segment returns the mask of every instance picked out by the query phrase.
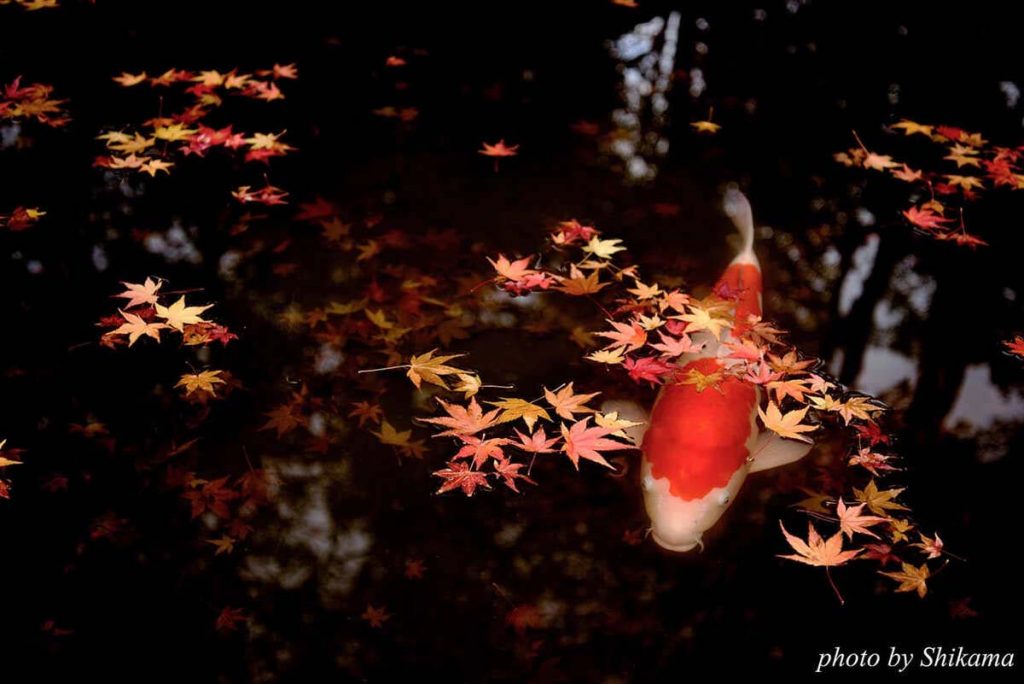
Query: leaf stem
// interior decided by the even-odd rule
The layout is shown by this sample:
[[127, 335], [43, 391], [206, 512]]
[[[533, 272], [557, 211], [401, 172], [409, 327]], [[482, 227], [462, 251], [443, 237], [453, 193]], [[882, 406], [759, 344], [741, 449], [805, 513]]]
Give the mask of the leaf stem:
[[385, 371], [399, 369], [405, 369], [411, 367], [408, 363], [403, 365], [398, 365], [394, 366], [377, 368], [373, 369], [362, 369], [356, 372], [361, 373], [369, 373]]

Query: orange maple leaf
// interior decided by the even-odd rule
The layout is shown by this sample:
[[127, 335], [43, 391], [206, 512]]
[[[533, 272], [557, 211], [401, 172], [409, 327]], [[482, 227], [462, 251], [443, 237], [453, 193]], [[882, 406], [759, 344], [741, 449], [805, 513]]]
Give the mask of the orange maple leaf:
[[496, 409], [485, 413], [474, 397], [466, 407], [439, 399], [438, 401], [447, 413], [448, 417], [420, 419], [425, 422], [442, 426], [449, 429], [435, 435], [437, 437], [452, 435], [469, 436], [486, 429], [495, 424], [501, 409]]
[[494, 144], [483, 143], [483, 148], [477, 152], [483, 156], [495, 157], [510, 157], [516, 155], [520, 145], [507, 146], [502, 138], [501, 140]]
[[546, 401], [553, 407], [557, 415], [568, 420], [575, 420], [574, 413], [593, 413], [595, 410], [585, 405], [588, 401], [597, 396], [599, 392], [587, 394], [574, 394], [573, 383], [571, 382], [556, 393], [550, 391], [545, 388], [544, 393]]

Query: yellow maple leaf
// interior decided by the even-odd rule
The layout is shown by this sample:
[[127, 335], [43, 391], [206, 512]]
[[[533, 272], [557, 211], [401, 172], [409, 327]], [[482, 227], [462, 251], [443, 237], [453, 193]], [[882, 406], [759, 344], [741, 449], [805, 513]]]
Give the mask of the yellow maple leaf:
[[163, 126], [156, 126], [154, 130], [154, 138], [172, 142], [186, 140], [198, 131], [195, 129], [187, 129], [183, 123], [175, 123]]
[[551, 421], [551, 417], [543, 407], [519, 398], [502, 398], [497, 402], [486, 402], [492, 406], [503, 409], [497, 420], [498, 424], [514, 421], [521, 418], [532, 433], [538, 419]]
[[394, 446], [406, 446], [409, 442], [412, 432], [411, 430], [398, 431], [386, 420], [382, 420], [379, 431], [370, 431], [376, 436], [382, 444]]
[[931, 137], [933, 133], [933, 126], [929, 125], [923, 125], [907, 119], [903, 119], [897, 123], [890, 126], [895, 129], [901, 129], [905, 135], [922, 134]]
[[614, 254], [625, 250], [626, 248], [620, 245], [622, 239], [614, 239], [602, 240], [595, 236], [582, 248], [584, 252], [592, 254], [598, 258], [606, 260], [611, 258]]
[[783, 414], [778, 406], [773, 402], [769, 401], [767, 411], [762, 410], [759, 405], [758, 413], [766, 428], [783, 437], [813, 443], [811, 439], [802, 434], [816, 430], [815, 426], [802, 424], [808, 410], [807, 406]]
[[469, 373], [458, 373], [456, 376], [459, 381], [452, 389], [456, 392], [461, 392], [466, 399], [470, 398], [476, 395], [481, 387], [482, 381], [478, 375]]
[[625, 347], [618, 347], [610, 350], [607, 349], [595, 351], [585, 357], [586, 358], [593, 361], [610, 365], [618, 365], [624, 362]]
[[866, 487], [862, 490], [855, 488], [853, 489], [855, 497], [860, 501], [866, 504], [869, 509], [876, 514], [885, 516], [889, 510], [907, 510], [907, 508], [894, 500], [898, 495], [904, 491], [904, 488], [894, 488], [886, 490], [879, 490], [873, 478]]
[[413, 355], [410, 360], [407, 376], [418, 389], [422, 381], [439, 386], [445, 389], [449, 389], [442, 376], [465, 373], [465, 370], [445, 365], [446, 361], [464, 356], [464, 354], [445, 355], [434, 357], [435, 349], [421, 355]]
[[705, 330], [709, 331], [715, 338], [720, 340], [723, 327], [730, 325], [730, 321], [726, 319], [715, 316], [713, 311], [692, 304], [689, 305], [690, 313], [677, 315], [671, 317], [673, 318], [687, 322], [686, 332], [689, 334], [700, 331]]
[[147, 76], [145, 71], [138, 74], [133, 74], [126, 72], [122, 72], [120, 76], [112, 77], [114, 81], [125, 87], [130, 87], [138, 84], [146, 80]]
[[712, 122], [707, 120], [700, 121], [692, 122], [689, 125], [694, 128], [698, 133], [715, 134], [721, 129], [721, 125]]
[[199, 306], [189, 307], [185, 305], [185, 298], [183, 294], [174, 304], [169, 307], [164, 307], [158, 303], [155, 305], [156, 311], [156, 316], [165, 319], [167, 326], [182, 332], [185, 324], [203, 323], [207, 322], [199, 316], [205, 311], [214, 305]]
[[144, 136], [136, 131], [133, 137], [123, 136], [119, 136], [115, 139], [108, 139], [107, 146], [109, 149], [131, 154], [141, 152], [155, 144], [155, 139]]
[[724, 379], [724, 372], [720, 370], [707, 374], [705, 374], [696, 369], [691, 369], [679, 382], [679, 384], [690, 385], [694, 385], [697, 392], [700, 393], [709, 388], [713, 388], [720, 391], [719, 383]]
[[140, 166], [137, 170], [141, 173], [147, 173], [154, 178], [158, 171], [162, 171], [168, 174], [170, 173], [170, 168], [175, 164], [172, 162], [168, 162], [161, 159], [151, 159]]
[[193, 374], [183, 374], [175, 386], [176, 387], [184, 387], [186, 395], [190, 395], [197, 391], [209, 393], [211, 396], [215, 396], [215, 385], [222, 384], [226, 384], [224, 380], [219, 377], [222, 371], [218, 370], [208, 370]]
[[[14, 465], [20, 465], [23, 463], [17, 460], [9, 459], [1, 455], [0, 456], [0, 468], [5, 468]], [[0, 449], [1, 451], [6, 443], [7, 439], [3, 439], [5, 440], [0, 441]]]
[[919, 567], [916, 567], [909, 563], [903, 562], [902, 567], [900, 572], [879, 572], [881, 574], [896, 580], [901, 583], [896, 590], [898, 592], [905, 592], [916, 591], [920, 598], [924, 598], [927, 593], [927, 581], [931, 575], [926, 562]]
[[984, 184], [980, 178], [973, 176], [968, 176], [947, 174], [946, 177], [948, 185], [957, 186], [969, 191], [976, 188], [984, 188]]
[[219, 555], [232, 552], [234, 548], [235, 539], [227, 535], [223, 535], [219, 538], [206, 540], [207, 543], [216, 547], [215, 555]]
[[584, 276], [582, 272], [574, 266], [570, 269], [570, 277], [560, 279], [557, 289], [571, 295], [579, 296], [593, 294], [599, 291], [608, 285], [608, 283], [599, 281], [599, 272], [596, 270], [592, 271], [589, 276]]

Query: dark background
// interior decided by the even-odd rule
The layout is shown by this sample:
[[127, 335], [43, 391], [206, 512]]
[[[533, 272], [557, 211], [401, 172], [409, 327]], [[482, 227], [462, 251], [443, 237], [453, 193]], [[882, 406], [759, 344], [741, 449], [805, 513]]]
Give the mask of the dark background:
[[[599, 3], [396, 4], [180, 2], [161, 4], [99, 1], [32, 13], [0, 6], [0, 83], [17, 76], [53, 84], [74, 120], [65, 130], [22, 124], [33, 146], [0, 151], [0, 209], [22, 204], [47, 209], [46, 220], [23, 234], [0, 233], [4, 379], [0, 437], [28, 450], [12, 500], [0, 502], [0, 646], [11, 681], [50, 681], [73, 675], [116, 681], [386, 681], [413, 676], [468, 681], [658, 681], [782, 673], [809, 678], [820, 650], [964, 645], [991, 652], [1018, 649], [1021, 594], [1013, 557], [1020, 472], [1019, 427], [1009, 423], [983, 434], [1006, 455], [983, 463], [977, 437], [941, 433], [967, 364], [987, 363], [998, 386], [1019, 387], [1021, 364], [1000, 354], [1000, 341], [1021, 329], [1022, 312], [1005, 291], [1021, 292], [1019, 200], [1001, 195], [978, 206], [973, 225], [992, 246], [973, 251], [914, 237], [898, 219], [906, 199], [899, 189], [842, 168], [830, 159], [859, 133], [869, 147], [897, 144], [881, 127], [902, 117], [960, 126], [1010, 146], [1020, 143], [1021, 106], [1009, 107], [998, 83], [1021, 80], [1017, 27], [1004, 3], [825, 3], [641, 3], [639, 10]], [[212, 559], [181, 501], [126, 465], [184, 423], [166, 397], [148, 396], [158, 380], [180, 371], [180, 358], [161, 346], [118, 355], [89, 344], [119, 282], [157, 274], [183, 285], [199, 282], [242, 341], [216, 354], [248, 386], [203, 426], [207, 465], [235, 466], [274, 447], [260, 416], [284, 398], [307, 356], [308, 343], [269, 324], [261, 310], [346, 296], [324, 276], [331, 266], [313, 241], [299, 244], [303, 270], [288, 282], [256, 269], [231, 282], [217, 277], [217, 259], [234, 242], [221, 227], [234, 210], [227, 189], [262, 182], [262, 171], [221, 160], [181, 162], [170, 177], [145, 184], [144, 197], [126, 201], [90, 162], [101, 150], [95, 134], [157, 113], [152, 92], [120, 89], [109, 77], [128, 70], [259, 68], [295, 61], [301, 79], [283, 83], [284, 103], [230, 103], [224, 115], [246, 130], [282, 130], [299, 152], [273, 162], [268, 179], [305, 201], [317, 193], [359, 211], [385, 210], [393, 225], [412, 232], [447, 226], [495, 251], [532, 251], [549, 222], [576, 215], [627, 241], [642, 267], [670, 271], [685, 266], [694, 282], [711, 280], [727, 256], [716, 198], [723, 182], [743, 183], [759, 217], [817, 260], [827, 245], [807, 241], [808, 231], [862, 205], [871, 208], [883, 238], [875, 289], [844, 321], [827, 294], [811, 290], [776, 245], [765, 245], [766, 276], [778, 302], [798, 301], [813, 313], [810, 325], [775, 306], [776, 316], [805, 352], [856, 358], [871, 335], [873, 303], [891, 298], [889, 271], [909, 253], [937, 286], [928, 317], [908, 316], [892, 345], [918, 360], [922, 383], [894, 398], [909, 499], [925, 532], [937, 529], [958, 557], [934, 580], [929, 598], [890, 593], [891, 583], [858, 566], [835, 572], [847, 601], [840, 607], [820, 572], [780, 561], [776, 521], [798, 497], [778, 475], [754, 481], [703, 553], [680, 557], [622, 543], [622, 532], [644, 524], [636, 483], [547, 468], [540, 487], [523, 496], [432, 497], [429, 462], [398, 465], [386, 452], [369, 466], [362, 445], [339, 445], [326, 457], [295, 455], [313, 474], [288, 481], [281, 497], [298, 509], [320, 490], [337, 531], [365, 530], [370, 546], [325, 557], [294, 541], [295, 520], [271, 511], [247, 550]], [[677, 79], [664, 132], [673, 145], [653, 183], [631, 185], [593, 139], [572, 134], [568, 125], [583, 118], [608, 128], [619, 79], [605, 42], [672, 8], [682, 12]], [[472, 342], [483, 369], [548, 383], [579, 354], [552, 341], [514, 372], [518, 340], [487, 337]], [[131, 229], [165, 229], [176, 218], [190, 226], [202, 263], [173, 265], [139, 248]], [[110, 511], [133, 522], [127, 540], [81, 546], [92, 521]], [[122, 444], [112, 454], [67, 432], [90, 415], [103, 421]], [[259, 581], [246, 568], [246, 553], [302, 570], [298, 583]], [[505, 620], [512, 607], [526, 603], [547, 611], [547, 627], [519, 635]], [[474, 150], [501, 137], [523, 147], [496, 175]], [[212, 624], [223, 605], [242, 606], [253, 618], [250, 628], [220, 637]], [[403, 74], [410, 88], [396, 93], [384, 59], [423, 48]], [[401, 127], [370, 112], [387, 104], [419, 108], [416, 124]], [[831, 234], [845, 267], [864, 233], [852, 224]], [[710, 104], [724, 129], [716, 137], [694, 137], [687, 122], [704, 118]], [[369, 602], [395, 613], [384, 630], [373, 630], [357, 617]], [[76, 474], [69, 493], [55, 497], [37, 485], [54, 471]], [[409, 557], [424, 558], [428, 576], [418, 584], [403, 580], [400, 569]], [[700, 98], [688, 96], [684, 73], [699, 65], [709, 85]], [[658, 217], [643, 209], [659, 201], [679, 204], [680, 216]], [[356, 567], [348, 589], [332, 589], [339, 566]], [[57, 639], [39, 628], [49, 618], [74, 633]], [[98, 273], [92, 256], [99, 245], [109, 266]], [[514, 543], [495, 541], [509, 526], [520, 531]], [[31, 259], [44, 266], [39, 276], [24, 268]]]

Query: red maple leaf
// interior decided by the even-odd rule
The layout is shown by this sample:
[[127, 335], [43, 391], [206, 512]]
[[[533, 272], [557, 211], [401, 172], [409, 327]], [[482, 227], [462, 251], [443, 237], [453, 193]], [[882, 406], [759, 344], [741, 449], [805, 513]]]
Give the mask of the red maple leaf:
[[472, 435], [457, 435], [466, 444], [455, 455], [452, 460], [457, 460], [472, 457], [473, 468], [477, 469], [492, 458], [500, 462], [507, 460], [501, 447], [509, 443], [509, 439], [499, 438], [480, 439]]
[[449, 467], [435, 472], [433, 474], [444, 479], [444, 483], [435, 493], [444, 493], [459, 488], [469, 497], [473, 496], [478, 487], [491, 488], [487, 480], [489, 474], [471, 469], [469, 464], [463, 463], [449, 462]]
[[[874, 446], [878, 444], [890, 444], [890, 438], [888, 434], [883, 433], [877, 423], [871, 422], [868, 423], [854, 425], [859, 437], [869, 441], [870, 446]], [[1021, 340], [1023, 346], [1024, 340]]]
[[215, 620], [215, 628], [221, 632], [230, 632], [236, 630], [239, 623], [247, 621], [248, 617], [243, 613], [242, 609], [238, 608], [224, 607]]
[[493, 464], [494, 469], [503, 479], [503, 483], [515, 492], [520, 493], [515, 483], [518, 478], [530, 484], [537, 484], [531, 479], [518, 471], [526, 465], [522, 463], [514, 463], [510, 461], [499, 461]]
[[902, 212], [903, 216], [912, 224], [926, 231], [936, 230], [940, 230], [944, 228], [944, 224], [949, 224], [951, 220], [943, 217], [930, 209], [914, 206], [909, 209]]
[[667, 377], [674, 375], [679, 370], [678, 366], [656, 357], [643, 357], [638, 359], [626, 358], [624, 365], [631, 379], [637, 382], [646, 381], [653, 385], [661, 384]]

